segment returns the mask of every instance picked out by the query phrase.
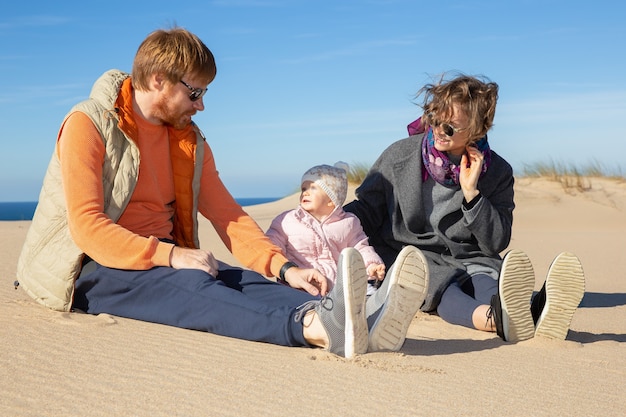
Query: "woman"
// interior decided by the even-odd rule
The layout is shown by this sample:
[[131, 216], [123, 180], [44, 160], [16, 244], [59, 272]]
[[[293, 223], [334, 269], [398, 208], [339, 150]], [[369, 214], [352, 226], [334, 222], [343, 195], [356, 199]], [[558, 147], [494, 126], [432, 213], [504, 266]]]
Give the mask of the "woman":
[[[423, 98], [423, 116], [409, 126], [409, 137], [393, 144], [382, 153], [356, 192], [357, 199], [343, 208], [359, 217], [371, 244], [389, 267], [403, 247], [411, 245], [420, 249], [427, 260], [429, 272], [429, 289], [422, 311], [435, 311], [448, 322], [486, 331], [496, 331], [506, 341], [516, 341], [528, 339], [537, 333], [557, 338], [565, 338], [573, 314], [584, 292], [584, 276], [578, 259], [572, 254], [561, 254], [554, 262], [542, 293], [545, 304], [536, 306], [538, 324], [536, 329], [529, 305], [535, 283], [532, 266], [526, 255], [519, 251], [510, 251], [502, 261], [500, 254], [510, 243], [514, 204], [513, 173], [511, 166], [489, 147], [487, 132], [493, 125], [498, 95], [498, 85], [483, 77], [460, 75], [450, 80], [424, 86], [416, 95]], [[565, 292], [560, 290], [564, 285], [573, 288]]]

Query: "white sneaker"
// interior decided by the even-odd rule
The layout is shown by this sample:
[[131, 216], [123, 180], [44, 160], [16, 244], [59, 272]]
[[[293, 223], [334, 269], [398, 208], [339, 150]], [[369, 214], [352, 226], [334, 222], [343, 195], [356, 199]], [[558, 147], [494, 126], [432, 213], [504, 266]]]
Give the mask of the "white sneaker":
[[428, 283], [428, 267], [427, 262], [421, 251], [412, 246], [406, 246], [399, 254], [379, 289], [367, 300], [366, 307], [367, 322], [370, 327], [368, 351], [398, 351], [404, 343], [409, 326], [417, 311], [422, 305], [427, 293]]
[[[498, 335], [506, 341], [515, 342], [526, 340], [534, 337], [534, 324], [530, 308], [531, 299], [535, 282], [535, 277], [532, 265], [526, 254], [519, 250], [512, 250], [505, 255], [498, 281], [498, 295], [500, 304], [501, 314], [496, 320], [501, 321], [502, 335], [497, 322]], [[492, 300], [492, 309], [496, 307]]]
[[565, 252], [558, 255], [554, 260], [549, 269], [545, 283], [545, 303], [535, 329], [535, 336], [541, 336], [561, 340], [565, 340], [574, 314], [583, 297], [585, 290], [585, 279], [583, 269], [579, 259], [572, 253]]
[[300, 321], [311, 307], [315, 310], [327, 334], [329, 342], [328, 350], [334, 354], [348, 358], [352, 358], [357, 354], [367, 353], [368, 337], [368, 330], [365, 315], [365, 304], [367, 285], [367, 275], [362, 256], [355, 248], [346, 248], [340, 253], [336, 282], [331, 292], [320, 300], [309, 301], [298, 308], [298, 312], [295, 317], [295, 321]]

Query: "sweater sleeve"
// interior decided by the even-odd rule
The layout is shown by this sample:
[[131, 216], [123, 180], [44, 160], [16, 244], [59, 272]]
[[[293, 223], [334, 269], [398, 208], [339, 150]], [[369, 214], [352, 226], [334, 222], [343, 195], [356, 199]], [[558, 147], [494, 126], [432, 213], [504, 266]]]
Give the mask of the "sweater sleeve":
[[266, 276], [278, 276], [281, 268], [287, 260], [279, 247], [272, 243], [255, 221], [250, 217], [234, 199], [223, 183], [216, 168], [212, 152], [207, 143], [204, 143], [205, 148], [199, 200], [199, 212], [211, 222], [217, 233], [231, 253], [244, 265]]
[[362, 183], [356, 190], [356, 197], [358, 198], [342, 207], [347, 212], [352, 213], [358, 217], [362, 228], [367, 236], [375, 236], [379, 231], [386, 219], [388, 212], [388, 204], [390, 188], [388, 180], [385, 177], [390, 174], [387, 172], [389, 148], [383, 152], [383, 153], [372, 166]]
[[63, 184], [66, 200], [69, 229], [75, 243], [85, 253], [99, 264], [114, 268], [144, 270], [157, 266], [169, 266], [169, 258], [173, 245], [161, 242], [156, 237], [143, 237], [117, 224], [104, 213], [104, 206], [102, 168], [105, 152], [104, 144], [100, 135], [92, 121], [83, 113], [77, 112], [68, 116], [61, 129], [57, 144], [57, 153], [61, 166]]
[[509, 164], [493, 153], [493, 164], [484, 179], [480, 180], [478, 185], [482, 195], [471, 208], [462, 207], [463, 217], [463, 223], [474, 235], [481, 251], [490, 256], [496, 256], [508, 246], [511, 241], [514, 204], [514, 179], [512, 169]]

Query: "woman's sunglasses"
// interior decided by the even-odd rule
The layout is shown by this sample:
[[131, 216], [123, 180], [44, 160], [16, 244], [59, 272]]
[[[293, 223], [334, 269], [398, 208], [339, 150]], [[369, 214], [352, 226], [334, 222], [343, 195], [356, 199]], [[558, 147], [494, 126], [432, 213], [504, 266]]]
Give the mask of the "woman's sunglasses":
[[193, 102], [198, 100], [199, 99], [207, 92], [208, 88], [206, 89], [199, 88], [195, 88], [191, 86], [182, 80], [179, 81], [190, 90], [189, 99]]
[[448, 123], [442, 123], [438, 121], [435, 117], [433, 113], [429, 113], [427, 117], [428, 124], [434, 127], [441, 127], [443, 131], [446, 136], [451, 137], [456, 133], [462, 132], [468, 128], [456, 128]]

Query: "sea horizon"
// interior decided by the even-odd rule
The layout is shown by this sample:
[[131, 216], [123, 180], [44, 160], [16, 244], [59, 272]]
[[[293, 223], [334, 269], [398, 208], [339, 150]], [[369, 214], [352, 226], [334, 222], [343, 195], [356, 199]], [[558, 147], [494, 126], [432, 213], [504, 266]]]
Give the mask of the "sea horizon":
[[[0, 202], [0, 221], [17, 221], [32, 220], [38, 201], [13, 201], [9, 202]], [[281, 199], [282, 197], [248, 197], [244, 198], [234, 198], [241, 206], [250, 206], [272, 202]]]

